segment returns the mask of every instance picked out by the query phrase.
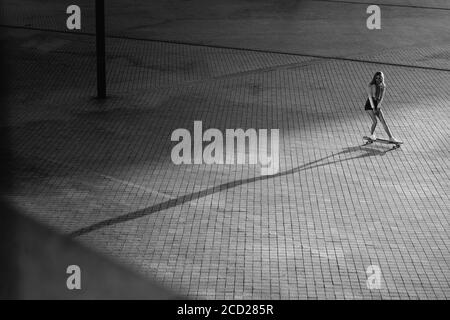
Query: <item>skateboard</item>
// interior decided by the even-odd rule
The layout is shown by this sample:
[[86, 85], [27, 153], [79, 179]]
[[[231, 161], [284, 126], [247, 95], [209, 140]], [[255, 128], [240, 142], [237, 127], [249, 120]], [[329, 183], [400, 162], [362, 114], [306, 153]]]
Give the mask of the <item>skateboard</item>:
[[363, 139], [367, 141], [366, 142], [365, 145], [370, 144], [374, 142], [378, 142], [386, 144], [392, 144], [396, 145], [392, 148], [394, 149], [399, 148], [402, 143], [403, 145], [403, 142], [402, 141], [392, 142], [388, 140], [384, 139], [376, 138], [378, 139], [374, 140], [368, 137], [369, 136], [364, 136]]

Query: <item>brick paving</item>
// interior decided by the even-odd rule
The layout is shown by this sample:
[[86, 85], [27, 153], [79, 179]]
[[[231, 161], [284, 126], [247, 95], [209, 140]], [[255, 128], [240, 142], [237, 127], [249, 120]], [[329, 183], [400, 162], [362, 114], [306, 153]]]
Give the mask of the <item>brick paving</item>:
[[[109, 89], [113, 96], [102, 103], [92, 99], [95, 80], [92, 37], [82, 35], [52, 34], [35, 30], [8, 30], [7, 37], [12, 45], [10, 58], [15, 72], [10, 99], [10, 128], [14, 146], [17, 182], [9, 198], [28, 214], [149, 276], [155, 277], [168, 287], [193, 298], [230, 299], [444, 299], [450, 298], [449, 179], [449, 109], [448, 86], [450, 82], [449, 46], [440, 43], [427, 47], [410, 46], [361, 54], [349, 54], [341, 59], [334, 59], [112, 38], [108, 41]], [[261, 176], [258, 165], [173, 165], [170, 159], [171, 133], [178, 128], [193, 130], [193, 120], [202, 120], [204, 128], [280, 129], [280, 172], [274, 176]], [[383, 110], [395, 136], [406, 142], [400, 149], [392, 150], [389, 145], [374, 144], [363, 146], [362, 136], [369, 132], [370, 119], [363, 111], [365, 86], [375, 71], [384, 70], [388, 87]], [[370, 291], [366, 286], [368, 265], [379, 265], [382, 272], [382, 289]], [[376, 134], [385, 135], [380, 125]]]

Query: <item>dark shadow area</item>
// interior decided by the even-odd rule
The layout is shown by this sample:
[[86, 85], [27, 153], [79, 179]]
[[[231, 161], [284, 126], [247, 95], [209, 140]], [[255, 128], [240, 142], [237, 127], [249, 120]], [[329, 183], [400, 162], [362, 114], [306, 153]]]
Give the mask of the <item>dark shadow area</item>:
[[[450, 8], [440, 7], [427, 6], [423, 6], [408, 4], [383, 3], [372, 3], [379, 6], [394, 7], [409, 8], [422, 9], [435, 10], [439, 10], [450, 11]], [[366, 2], [357, 1], [335, 0], [313, 0], [311, 1], [318, 2], [322, 2], [339, 3], [350, 4], [363, 5], [367, 6], [372, 4], [370, 1]]]
[[16, 263], [18, 259], [16, 251], [10, 246], [11, 239], [15, 237], [14, 231], [16, 228], [15, 220], [8, 213], [10, 209], [3, 197], [12, 186], [11, 153], [9, 130], [7, 124], [7, 100], [9, 69], [4, 59], [5, 46], [2, 29], [0, 32], [0, 107], [0, 194], [0, 286], [0, 299], [15, 299], [18, 295], [18, 288], [16, 285], [19, 281]]
[[[111, 35], [107, 34], [106, 39], [116, 39], [136, 41], [152, 42], [164, 44], [171, 44], [196, 47], [200, 47], [216, 49], [221, 49], [236, 50], [240, 51], [270, 54], [276, 54], [309, 58], [328, 60], [344, 61], [389, 66], [417, 69], [450, 72], [450, 69], [446, 68], [441, 68], [429, 66], [389, 62], [387, 61], [377, 61], [365, 59], [353, 58], [331, 55], [323, 55], [279, 50], [275, 50], [251, 48], [213, 44], [208, 44], [185, 41], [169, 40], [150, 38], [138, 37], [122, 35]], [[78, 36], [96, 37], [94, 33], [78, 32], [71, 32], [47, 29], [43, 28], [37, 28], [18, 26], [4, 25], [0, 25], [0, 28], [9, 29], [19, 29], [45, 32], [67, 34], [72, 34]], [[441, 10], [450, 10], [450, 9], [438, 9]]]
[[[11, 128], [8, 124], [8, 113], [9, 109], [8, 92], [11, 74], [14, 67], [9, 68], [4, 59], [5, 51], [4, 39], [0, 33], [0, 186], [0, 300], [35, 299], [153, 299], [177, 299], [182, 297], [164, 288], [158, 284], [111, 260], [42, 225], [15, 209], [4, 199], [4, 195], [13, 189], [13, 166], [12, 153]], [[69, 290], [66, 284], [70, 274], [66, 273], [68, 266], [76, 264], [81, 268], [81, 290]]]
[[[178, 299], [182, 297], [164, 288], [155, 282], [136, 273], [108, 258], [79, 244], [74, 241], [47, 228], [27, 217], [4, 203], [1, 204], [1, 211], [0, 238], [1, 242], [0, 299], [14, 300], [19, 299], [56, 299], [60, 300], [79, 299]], [[80, 278], [81, 289], [77, 290], [69, 290], [67, 286], [68, 279], [71, 274], [67, 272], [67, 268], [73, 265], [77, 265], [81, 269]]]
[[[184, 203], [236, 187], [248, 184], [271, 179], [296, 173], [303, 171], [338, 163], [350, 160], [359, 159], [372, 156], [382, 156], [393, 149], [382, 151], [362, 145], [362, 146], [349, 147], [344, 149], [340, 152], [307, 163], [298, 167], [269, 176], [259, 176], [225, 183], [197, 192], [189, 194], [154, 205], [147, 208], [96, 223], [90, 226], [82, 228], [71, 233], [70, 236], [75, 237], [83, 235], [106, 227], [136, 219], [164, 210], [175, 207]], [[320, 163], [326, 160], [334, 158], [341, 155], [350, 154], [361, 150], [365, 152], [363, 154], [333, 161], [328, 161], [325, 163]]]

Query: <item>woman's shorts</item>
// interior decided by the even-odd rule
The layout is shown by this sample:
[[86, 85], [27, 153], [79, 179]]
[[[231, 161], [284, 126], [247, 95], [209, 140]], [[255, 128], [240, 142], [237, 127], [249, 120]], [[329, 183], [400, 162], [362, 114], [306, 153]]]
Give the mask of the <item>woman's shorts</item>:
[[[372, 110], [372, 109], [369, 99], [367, 99], [365, 106], [365, 110]], [[376, 112], [377, 110], [378, 101], [373, 97], [372, 96], [372, 100], [374, 104], [375, 110]]]

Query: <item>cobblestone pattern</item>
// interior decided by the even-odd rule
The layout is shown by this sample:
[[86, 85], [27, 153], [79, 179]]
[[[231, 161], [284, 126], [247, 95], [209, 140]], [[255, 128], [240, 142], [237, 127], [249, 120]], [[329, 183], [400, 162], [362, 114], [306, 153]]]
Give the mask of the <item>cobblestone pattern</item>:
[[[450, 295], [449, 213], [450, 209], [448, 88], [450, 72], [382, 64], [393, 63], [448, 69], [449, 46], [443, 45], [429, 47], [408, 47], [350, 57], [375, 63], [310, 58], [306, 57], [114, 39], [108, 41], [109, 87], [113, 95], [103, 103], [90, 98], [95, 94], [95, 66], [92, 37], [77, 35], [47, 35], [37, 31], [15, 30], [8, 34], [12, 54], [9, 58], [16, 74], [11, 80], [10, 111], [11, 136], [14, 143], [16, 185], [9, 198], [28, 214], [67, 234], [80, 231], [79, 240], [145, 274], [154, 276], [167, 286], [193, 298], [224, 299], [379, 299], [448, 299]], [[272, 177], [261, 177], [258, 165], [194, 166], [175, 166], [170, 162], [171, 134], [177, 128], [193, 129], [193, 120], [203, 120], [203, 128], [280, 128], [280, 173]], [[386, 145], [363, 146], [362, 136], [369, 132], [370, 119], [363, 110], [365, 85], [379, 68], [384, 71], [388, 87], [384, 110], [388, 123], [397, 137], [405, 142], [399, 150], [392, 150]], [[383, 280], [381, 290], [368, 290], [366, 270], [369, 265], [380, 265]], [[89, 227], [103, 222], [102, 226], [92, 231]], [[376, 134], [385, 136], [380, 126]]]
[[381, 51], [371, 55], [359, 55], [354, 58], [361, 60], [382, 63], [398, 64], [416, 67], [430, 68], [450, 70], [450, 45], [439, 45], [441, 46], [425, 47], [404, 47], [400, 49], [382, 50]]
[[[106, 5], [106, 31], [109, 36], [193, 43], [202, 45], [230, 47], [314, 55], [348, 57], [354, 55], [368, 55], [384, 50], [401, 49], [407, 47], [425, 48], [449, 43], [450, 26], [448, 22], [450, 5], [444, 0], [437, 1], [379, 0], [384, 4], [394, 4], [382, 6], [382, 26], [380, 30], [368, 30], [366, 26], [367, 13], [365, 1], [292, 1], [246, 1], [224, 0], [216, 3], [206, 0], [149, 2], [144, 0], [136, 1], [125, 9], [122, 0], [109, 0]], [[41, 28], [61, 32], [68, 32], [66, 25], [66, 8], [68, 4], [55, 0], [43, 2], [35, 0], [6, 0], [0, 8], [0, 18], [3, 24], [15, 27]], [[76, 2], [82, 9], [82, 29], [73, 33], [95, 33], [95, 19], [94, 2], [89, 0], [80, 0]], [[427, 6], [443, 9], [426, 9]], [[390, 55], [385, 55], [385, 59], [390, 59]], [[429, 58], [428, 63], [435, 60]]]
[[415, 7], [424, 8], [428, 8], [433, 10], [440, 9], [450, 9], [450, 5], [447, 0], [432, 0], [424, 2], [423, 0], [387, 0], [389, 1], [383, 0], [311, 0], [318, 2], [333, 2], [340, 3], [338, 2], [347, 3], [351, 3], [365, 5], [371, 5], [373, 4], [382, 6], [380, 7], [389, 6], [397, 6], [407, 8], [415, 9]]
[[[315, 61], [309, 64], [271, 55], [254, 55], [247, 72], [239, 73], [230, 60], [218, 58], [213, 72], [199, 71], [186, 79], [182, 77], [190, 72], [161, 73], [160, 78], [173, 86], [133, 91], [133, 83], [121, 98], [112, 98], [104, 107], [86, 99], [82, 105], [67, 103], [63, 118], [28, 121], [26, 116], [12, 128], [19, 179], [11, 199], [30, 214], [64, 232], [69, 233], [102, 221], [136, 212], [139, 218], [120, 221], [79, 237], [81, 241], [111, 255], [144, 273], [154, 275], [167, 286], [195, 298], [270, 298], [274, 299], [329, 298], [345, 299], [360, 298], [448, 298], [450, 294], [448, 274], [449, 260], [449, 151], [446, 145], [449, 133], [448, 94], [449, 72], [340, 61]], [[192, 128], [194, 120], [202, 120], [205, 128], [279, 128], [281, 132], [280, 174], [274, 177], [260, 177], [258, 167], [247, 165], [223, 166], [174, 166], [170, 160], [170, 133], [177, 128]], [[401, 149], [393, 151], [383, 145], [362, 146], [361, 136], [368, 131], [370, 120], [363, 110], [365, 84], [379, 67], [386, 73], [388, 87], [385, 108], [386, 117], [396, 136], [405, 141]], [[34, 104], [25, 98], [19, 111], [12, 111], [14, 118], [25, 112], [41, 114], [40, 108], [51, 114], [61, 100], [70, 96], [67, 85], [58, 90], [51, 90]], [[366, 289], [366, 267], [380, 265], [383, 276], [382, 290]], [[32, 85], [62, 76], [57, 68], [54, 75], [31, 71]], [[116, 72], [126, 79], [128, 65], [123, 63]], [[215, 186], [223, 186], [204, 196], [195, 193]], [[46, 59], [53, 61], [63, 53], [55, 52]], [[171, 199], [180, 199], [173, 206]]]

